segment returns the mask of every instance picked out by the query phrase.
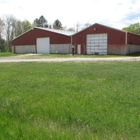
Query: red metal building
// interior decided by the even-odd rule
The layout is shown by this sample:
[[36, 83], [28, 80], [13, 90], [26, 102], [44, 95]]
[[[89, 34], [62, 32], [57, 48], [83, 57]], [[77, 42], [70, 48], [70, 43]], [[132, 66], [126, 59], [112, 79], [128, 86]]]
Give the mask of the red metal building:
[[80, 54], [128, 54], [133, 53], [140, 52], [140, 36], [124, 31], [120, 30], [110, 27], [95, 23], [89, 27], [77, 33], [72, 36], [72, 44], [75, 48], [75, 53]]
[[133, 53], [140, 52], [140, 35], [133, 34], [125, 31], [120, 30], [110, 27], [96, 23], [89, 27], [77, 33], [70, 32], [45, 28], [40, 28], [36, 27], [23, 34], [12, 41], [13, 48], [13, 52], [16, 53], [71, 53], [71, 47], [74, 46], [76, 55], [77, 54], [128, 54]]
[[68, 32], [60, 30], [57, 30], [45, 28], [41, 28], [35, 27], [22, 35], [16, 38], [12, 41], [13, 51], [15, 53], [70, 53], [71, 51], [71, 35], [74, 33], [72, 32]]

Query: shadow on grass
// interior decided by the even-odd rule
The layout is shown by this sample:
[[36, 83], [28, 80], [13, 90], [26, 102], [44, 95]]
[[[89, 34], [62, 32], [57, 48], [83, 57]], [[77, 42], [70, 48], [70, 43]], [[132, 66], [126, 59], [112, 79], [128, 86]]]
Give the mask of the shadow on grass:
[[126, 56], [136, 57], [140, 56], [140, 52], [138, 53], [129, 54]]

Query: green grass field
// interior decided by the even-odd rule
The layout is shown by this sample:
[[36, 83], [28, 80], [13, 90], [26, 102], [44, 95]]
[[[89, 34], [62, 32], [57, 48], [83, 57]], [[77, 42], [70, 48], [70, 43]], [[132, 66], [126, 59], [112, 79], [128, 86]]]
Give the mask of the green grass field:
[[0, 139], [3, 140], [139, 140], [140, 138], [140, 63], [138, 62], [78, 62], [45, 63], [0, 63]]

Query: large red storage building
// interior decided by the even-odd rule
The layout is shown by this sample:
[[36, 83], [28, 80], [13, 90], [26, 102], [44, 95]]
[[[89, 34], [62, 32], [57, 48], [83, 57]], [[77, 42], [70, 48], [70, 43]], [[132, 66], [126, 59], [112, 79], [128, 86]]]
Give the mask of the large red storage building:
[[16, 53], [71, 53], [71, 47], [73, 46], [75, 49], [75, 53], [78, 54], [128, 54], [140, 52], [140, 35], [133, 34], [128, 32], [110, 27], [96, 23], [89, 27], [77, 33], [70, 32], [59, 30], [50, 29], [44, 28], [40, 28], [36, 27], [23, 34], [12, 41], [13, 48], [13, 52]]

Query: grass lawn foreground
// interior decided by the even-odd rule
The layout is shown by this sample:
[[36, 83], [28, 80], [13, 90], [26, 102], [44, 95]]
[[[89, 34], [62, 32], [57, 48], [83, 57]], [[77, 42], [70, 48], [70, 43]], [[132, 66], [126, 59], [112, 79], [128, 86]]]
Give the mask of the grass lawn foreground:
[[0, 63], [0, 139], [3, 140], [139, 140], [140, 138], [140, 62], [101, 62], [61, 62], [45, 63], [41, 62], [37, 63]]

